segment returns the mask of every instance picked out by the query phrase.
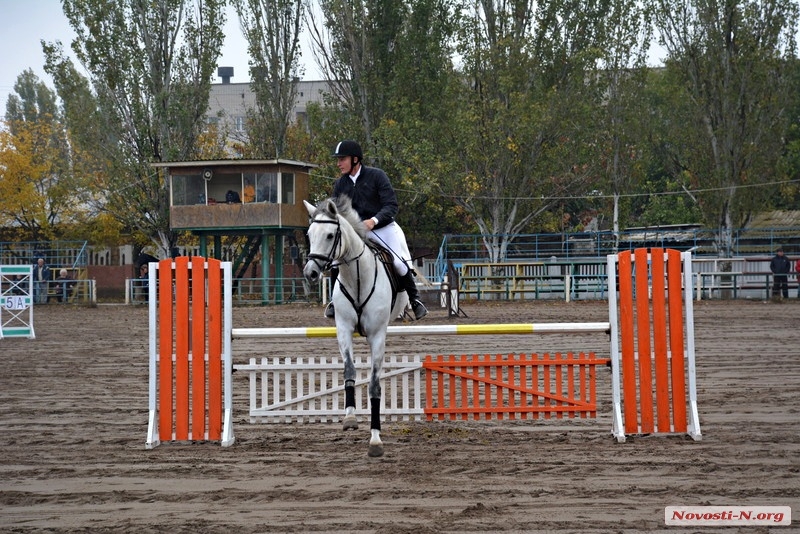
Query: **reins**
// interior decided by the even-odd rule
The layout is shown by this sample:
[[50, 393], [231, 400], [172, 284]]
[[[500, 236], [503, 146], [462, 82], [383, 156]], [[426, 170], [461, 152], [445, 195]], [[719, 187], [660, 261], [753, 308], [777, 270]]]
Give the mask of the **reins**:
[[[351, 304], [356, 312], [357, 316], [357, 329], [361, 335], [365, 335], [361, 321], [362, 313], [375, 291], [377, 284], [379, 261], [377, 257], [377, 253], [373, 251], [375, 258], [375, 266], [372, 286], [369, 293], [363, 301], [361, 299], [361, 281], [360, 264], [358, 261], [364, 254], [368, 247], [363, 240], [361, 253], [350, 259], [340, 260], [339, 265], [347, 265], [355, 261], [357, 294], [355, 299], [348, 291], [340, 279], [339, 284], [343, 294]], [[333, 261], [336, 260], [336, 250], [342, 246], [342, 239], [341, 224], [338, 218], [334, 220], [323, 220], [311, 219], [310, 224], [318, 223], [331, 224], [337, 225], [333, 243], [327, 256], [320, 254], [310, 254], [306, 257], [312, 260], [323, 272], [333, 267]]]

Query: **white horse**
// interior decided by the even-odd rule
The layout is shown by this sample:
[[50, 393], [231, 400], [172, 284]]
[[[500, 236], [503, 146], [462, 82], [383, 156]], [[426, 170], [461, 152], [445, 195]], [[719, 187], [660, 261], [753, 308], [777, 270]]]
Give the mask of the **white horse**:
[[323, 272], [335, 264], [339, 267], [338, 279], [331, 296], [336, 312], [335, 319], [339, 349], [344, 362], [345, 404], [344, 430], [357, 429], [358, 423], [355, 413], [355, 385], [356, 373], [353, 357], [353, 334], [357, 331], [366, 338], [370, 348], [371, 371], [368, 388], [371, 408], [371, 436], [368, 454], [373, 457], [382, 456], [384, 451], [380, 436], [381, 372], [384, 358], [387, 327], [391, 318], [400, 315], [407, 304], [406, 292], [398, 294], [393, 288], [389, 273], [393, 268], [390, 259], [386, 265], [380, 260], [379, 253], [368, 246], [365, 240], [367, 231], [357, 213], [352, 208], [348, 197], [340, 197], [336, 199], [326, 199], [316, 207], [304, 200], [311, 219], [308, 232], [309, 244], [308, 260], [302, 271], [306, 280], [313, 283], [319, 282]]

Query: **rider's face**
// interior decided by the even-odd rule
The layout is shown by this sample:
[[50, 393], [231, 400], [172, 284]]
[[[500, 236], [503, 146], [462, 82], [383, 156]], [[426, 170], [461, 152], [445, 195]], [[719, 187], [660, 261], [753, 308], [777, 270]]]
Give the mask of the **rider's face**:
[[352, 156], [337, 156], [337, 165], [341, 173], [346, 174], [352, 174], [354, 167], [352, 163]]

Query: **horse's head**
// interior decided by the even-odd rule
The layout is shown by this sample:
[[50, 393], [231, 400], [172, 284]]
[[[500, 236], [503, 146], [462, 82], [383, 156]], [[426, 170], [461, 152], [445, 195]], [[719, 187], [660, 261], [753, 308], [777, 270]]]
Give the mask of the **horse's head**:
[[309, 239], [309, 249], [308, 260], [303, 270], [304, 277], [311, 283], [317, 283], [321, 277], [323, 272], [329, 269], [336, 260], [346, 260], [346, 256], [356, 241], [363, 243], [359, 238], [364, 239], [365, 229], [356, 213], [352, 208], [348, 197], [341, 197], [336, 199], [328, 198], [315, 206], [304, 200], [305, 205], [310, 217], [310, 222], [307, 234]]

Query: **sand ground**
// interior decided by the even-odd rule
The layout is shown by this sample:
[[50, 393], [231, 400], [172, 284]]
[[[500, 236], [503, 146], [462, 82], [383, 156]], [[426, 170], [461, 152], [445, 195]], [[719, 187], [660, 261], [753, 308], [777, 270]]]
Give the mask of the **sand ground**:
[[[685, 437], [638, 437], [620, 445], [610, 437], [610, 372], [601, 368], [598, 379], [599, 417], [591, 421], [387, 422], [382, 426], [386, 455], [376, 460], [366, 455], [367, 429], [345, 434], [337, 424], [249, 424], [246, 376], [234, 375], [236, 445], [226, 449], [213, 444], [165, 444], [153, 450], [145, 450], [147, 423], [148, 326], [146, 308], [105, 304], [95, 308], [49, 305], [35, 308], [36, 340], [12, 339], [0, 341], [0, 426], [4, 438], [0, 463], [0, 532], [199, 533], [316, 532], [415, 533], [454, 532], [644, 532], [673, 530], [697, 532], [800, 532], [800, 298], [781, 303], [754, 301], [710, 301], [695, 303], [699, 404], [703, 436], [699, 443]], [[390, 338], [386, 352], [417, 354], [594, 350], [606, 357], [608, 342], [604, 333], [581, 336]], [[468, 318], [450, 319], [442, 309], [433, 310], [425, 321], [435, 324], [463, 323], [607, 321], [606, 302], [539, 302], [462, 303]], [[790, 527], [666, 528], [663, 507], [670, 505], [791, 505], [795, 518]], [[275, 307], [234, 309], [234, 326], [328, 326], [318, 305], [292, 304]], [[235, 363], [245, 363], [250, 356], [295, 353], [335, 354], [334, 338], [280, 342], [238, 341], [233, 344]]]

